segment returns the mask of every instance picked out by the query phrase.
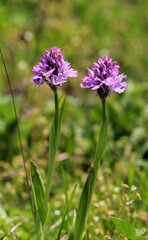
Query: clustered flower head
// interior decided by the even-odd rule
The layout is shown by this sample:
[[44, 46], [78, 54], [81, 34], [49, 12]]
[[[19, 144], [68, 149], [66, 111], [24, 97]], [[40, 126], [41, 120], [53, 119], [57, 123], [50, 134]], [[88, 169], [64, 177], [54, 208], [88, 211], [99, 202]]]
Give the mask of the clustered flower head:
[[88, 88], [92, 90], [97, 90], [98, 94], [99, 94], [100, 98], [105, 98], [113, 91], [119, 93], [123, 93], [128, 86], [129, 85], [125, 82], [122, 82], [122, 79], [127, 78], [127, 76], [123, 74], [118, 75], [120, 67], [120, 66], [116, 64], [116, 62], [112, 60], [109, 56], [105, 56], [105, 57], [99, 59], [98, 62], [93, 64], [93, 66], [92, 70], [88, 68], [88, 76], [86, 76], [82, 79], [82, 83], [79, 85], [83, 88]]
[[77, 77], [78, 74], [77, 71], [73, 70], [71, 67], [70, 63], [64, 60], [63, 58], [63, 54], [59, 48], [55, 46], [53, 46], [50, 50], [50, 51], [45, 50], [45, 52], [43, 53], [39, 63], [37, 65], [33, 67], [34, 76], [32, 79], [32, 80], [37, 86], [38, 87], [44, 83], [46, 82], [52, 89], [55, 89], [59, 87], [65, 82], [66, 82], [68, 77]]

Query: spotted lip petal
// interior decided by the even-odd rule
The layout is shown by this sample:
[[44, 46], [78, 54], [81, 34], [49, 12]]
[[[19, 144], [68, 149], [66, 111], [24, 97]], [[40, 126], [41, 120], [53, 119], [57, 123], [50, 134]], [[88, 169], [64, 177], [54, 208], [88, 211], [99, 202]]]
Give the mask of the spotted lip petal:
[[66, 82], [68, 77], [77, 77], [78, 75], [77, 71], [71, 68], [71, 64], [63, 59], [63, 54], [60, 49], [55, 46], [51, 48], [50, 51], [45, 50], [41, 57], [40, 61], [37, 65], [33, 67], [34, 76], [32, 79], [32, 80], [37, 86], [38, 87], [45, 82], [52, 88], [56, 87], [57, 88], [61, 86], [62, 86], [62, 84]]
[[120, 74], [119, 76], [119, 72], [120, 66], [116, 64], [116, 62], [112, 60], [109, 56], [105, 56], [105, 57], [99, 59], [98, 62], [93, 64], [93, 68], [91, 69], [88, 68], [88, 76], [86, 76], [82, 79], [82, 83], [80, 84], [81, 88], [88, 88], [92, 90], [97, 90], [98, 94], [101, 96], [106, 97], [113, 91], [119, 93], [121, 93], [125, 91], [128, 86], [129, 85], [125, 82], [122, 82], [122, 78], [123, 79], [128, 77], [124, 74]]

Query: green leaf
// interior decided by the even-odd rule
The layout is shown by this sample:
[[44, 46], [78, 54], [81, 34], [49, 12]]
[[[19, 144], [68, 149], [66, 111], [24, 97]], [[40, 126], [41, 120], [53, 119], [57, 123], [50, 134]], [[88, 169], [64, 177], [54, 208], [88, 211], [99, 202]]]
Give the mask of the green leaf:
[[132, 240], [133, 239], [135, 239], [136, 235], [136, 231], [132, 224], [131, 224], [128, 222], [119, 218], [114, 217], [110, 217], [112, 221], [113, 221], [116, 226], [125, 236], [126, 237]]
[[40, 218], [38, 211], [35, 219], [36, 227], [37, 240], [44, 240], [45, 239], [44, 236], [44, 229], [42, 223], [40, 219]]
[[42, 223], [43, 226], [45, 221], [47, 215], [45, 216], [43, 216], [43, 206], [44, 194], [45, 192], [43, 182], [41, 176], [41, 175], [37, 166], [32, 160], [31, 162], [31, 175], [32, 185], [32, 189], [34, 201], [35, 210], [38, 212], [40, 219], [40, 220]]
[[65, 218], [67, 214], [72, 201], [75, 194], [76, 188], [77, 188], [77, 184], [75, 184], [72, 191], [70, 198], [66, 205], [63, 216], [61, 225], [59, 231], [57, 240], [61, 239], [60, 238], [61, 233], [65, 219]]
[[91, 197], [91, 186], [93, 185], [94, 177], [94, 170], [92, 169], [91, 168], [89, 173], [83, 189], [79, 203], [78, 209], [77, 212], [75, 227], [74, 234], [74, 240], [82, 240], [84, 237], [86, 233], [87, 217], [90, 203]]
[[144, 234], [146, 231], [146, 229], [144, 228], [137, 229], [136, 227], [135, 231], [136, 229], [136, 236], [140, 236]]

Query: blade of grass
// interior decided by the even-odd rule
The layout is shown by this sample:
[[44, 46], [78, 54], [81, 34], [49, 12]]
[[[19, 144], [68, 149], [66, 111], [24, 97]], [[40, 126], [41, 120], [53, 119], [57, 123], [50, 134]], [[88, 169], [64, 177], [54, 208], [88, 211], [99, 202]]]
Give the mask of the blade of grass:
[[68, 212], [72, 201], [76, 191], [77, 186], [76, 182], [75, 184], [72, 191], [70, 198], [67, 203], [65, 208], [63, 216], [61, 225], [59, 231], [58, 235], [57, 240], [60, 240], [61, 233], [65, 219], [66, 216]]
[[25, 173], [26, 180], [26, 184], [29, 196], [32, 212], [33, 214], [34, 212], [34, 211], [32, 199], [30, 190], [29, 181], [27, 170], [26, 161], [24, 154], [23, 147], [22, 143], [20, 130], [19, 126], [19, 122], [16, 108], [15, 100], [13, 90], [9, 76], [5, 62], [2, 51], [0, 48], [0, 52], [2, 61], [6, 75], [9, 86], [10, 92], [11, 92], [13, 107], [16, 121], [16, 125], [19, 139], [20, 147], [23, 161], [23, 165]]

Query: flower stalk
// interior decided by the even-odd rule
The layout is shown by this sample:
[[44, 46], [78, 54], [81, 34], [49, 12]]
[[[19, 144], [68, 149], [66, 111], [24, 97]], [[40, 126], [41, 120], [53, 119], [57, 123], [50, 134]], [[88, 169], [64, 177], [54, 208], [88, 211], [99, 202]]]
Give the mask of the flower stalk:
[[54, 144], [51, 148], [50, 143], [49, 146], [49, 157], [48, 168], [47, 179], [47, 183], [45, 191], [45, 195], [44, 199], [47, 203], [47, 199], [48, 200], [51, 188], [51, 180], [53, 175], [55, 160], [56, 155], [56, 151], [58, 147], [58, 141], [57, 137], [58, 125], [59, 124], [58, 121], [58, 95], [57, 91], [54, 92], [55, 106], [55, 112], [54, 119], [54, 123], [52, 127], [55, 128], [51, 131], [54, 131], [54, 137], [55, 135]]
[[104, 99], [101, 99], [102, 105], [102, 120], [100, 132], [98, 142], [97, 140], [97, 144], [95, 156], [93, 164], [94, 171], [97, 171], [99, 167], [100, 161], [101, 163], [101, 158], [104, 151], [107, 139], [108, 129], [108, 116], [106, 106], [106, 99], [102, 98]]
[[46, 183], [44, 199], [43, 206], [43, 214], [46, 220], [48, 209], [48, 201], [51, 189], [51, 186], [53, 174], [54, 170], [56, 153], [58, 148], [59, 143], [59, 139], [61, 127], [61, 120], [59, 123], [59, 105], [58, 94], [57, 90], [54, 91], [55, 109], [55, 113], [51, 130], [51, 133], [49, 141], [49, 157], [48, 166], [47, 179], [47, 183]]
[[108, 119], [106, 107], [106, 103], [105, 99], [101, 99], [102, 101], [102, 122], [99, 137], [97, 143], [95, 157], [92, 166], [89, 171], [88, 176], [84, 185], [84, 186], [80, 199], [78, 207], [76, 221], [75, 223], [74, 240], [82, 240], [86, 234], [87, 220], [90, 206], [93, 192], [95, 183], [96, 182], [97, 174], [101, 160], [105, 147], [107, 139], [108, 131]]

